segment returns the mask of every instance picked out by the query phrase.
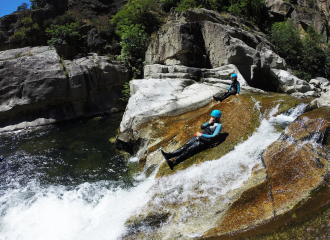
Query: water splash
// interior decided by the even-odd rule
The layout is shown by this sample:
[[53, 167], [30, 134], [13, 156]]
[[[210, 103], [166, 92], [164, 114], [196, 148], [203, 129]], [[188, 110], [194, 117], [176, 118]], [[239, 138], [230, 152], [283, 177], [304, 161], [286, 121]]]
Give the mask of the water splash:
[[148, 200], [147, 191], [152, 186], [154, 175], [148, 178], [140, 179], [140, 184], [130, 189], [124, 189], [120, 187], [114, 187], [110, 181], [100, 181], [96, 183], [85, 183], [78, 186], [74, 190], [69, 190], [63, 186], [49, 186], [46, 188], [41, 187], [37, 181], [32, 181], [25, 187], [8, 191], [0, 197], [0, 231], [1, 235], [0, 239], [12, 240], [21, 239], [31, 240], [46, 239], [66, 239], [70, 240], [97, 239], [118, 239], [124, 230], [124, 223], [130, 216], [134, 210], [146, 204]]

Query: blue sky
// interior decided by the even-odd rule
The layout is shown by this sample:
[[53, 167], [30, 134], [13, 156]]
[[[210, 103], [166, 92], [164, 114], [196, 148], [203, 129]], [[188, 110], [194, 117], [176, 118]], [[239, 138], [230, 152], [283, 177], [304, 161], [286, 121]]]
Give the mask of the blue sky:
[[29, 5], [30, 1], [28, 0], [0, 0], [0, 17], [4, 17], [2, 16], [10, 14], [17, 10], [17, 7], [21, 5], [23, 3], [28, 3]]

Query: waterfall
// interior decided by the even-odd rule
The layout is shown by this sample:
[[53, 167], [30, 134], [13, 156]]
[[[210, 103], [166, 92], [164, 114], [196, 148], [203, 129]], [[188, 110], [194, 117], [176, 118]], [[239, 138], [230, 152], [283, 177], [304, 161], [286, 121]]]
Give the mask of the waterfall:
[[[307, 105], [299, 105], [296, 109], [274, 117], [274, 111], [268, 119], [264, 118], [256, 132], [245, 141], [239, 144], [230, 152], [221, 158], [196, 165], [167, 177], [155, 179], [156, 169], [152, 175], [148, 177], [141, 173], [135, 177], [136, 184], [129, 188], [123, 188], [121, 184], [116, 184], [112, 181], [104, 180], [90, 183], [86, 182], [70, 188], [66, 186], [51, 184], [43, 185], [37, 180], [32, 178], [28, 180], [28, 184], [20, 184], [19, 180], [15, 180], [15, 176], [1, 183], [13, 187], [1, 188], [0, 195], [0, 239], [12, 240], [23, 239], [27, 240], [62, 239], [66, 240], [97, 239], [119, 239], [125, 232], [125, 222], [130, 216], [135, 215], [144, 210], [147, 203], [151, 203], [154, 208], [169, 212], [171, 216], [168, 221], [162, 225], [162, 231], [166, 231], [172, 221], [176, 221], [178, 230], [182, 231], [182, 235], [189, 238], [199, 236], [212, 225], [212, 216], [207, 215], [207, 209], [216, 206], [221, 211], [227, 207], [232, 195], [226, 195], [238, 188], [251, 177], [252, 168], [261, 163], [261, 152], [282, 134], [276, 130], [275, 125], [284, 127], [295, 119], [304, 109]], [[176, 214], [170, 209], [171, 204], [180, 204], [177, 211], [181, 214]], [[200, 222], [196, 228], [196, 219]], [[137, 160], [131, 158], [131, 163]]]

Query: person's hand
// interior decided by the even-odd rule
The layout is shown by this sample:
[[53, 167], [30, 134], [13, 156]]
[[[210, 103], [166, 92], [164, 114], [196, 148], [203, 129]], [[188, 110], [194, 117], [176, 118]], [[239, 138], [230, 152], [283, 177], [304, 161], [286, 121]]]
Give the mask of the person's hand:
[[225, 91], [228, 92], [228, 90]]
[[209, 124], [212, 124], [214, 122], [214, 118], [211, 117], [209, 121]]
[[239, 93], [237, 93], [236, 96], [239, 96]]
[[202, 135], [202, 133], [198, 132], [196, 134], [197, 137], [201, 137]]

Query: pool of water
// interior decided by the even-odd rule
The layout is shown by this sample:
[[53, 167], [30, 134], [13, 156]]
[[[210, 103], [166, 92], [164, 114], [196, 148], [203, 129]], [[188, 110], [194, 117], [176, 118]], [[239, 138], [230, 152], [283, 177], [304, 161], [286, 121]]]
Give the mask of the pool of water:
[[128, 157], [118, 152], [113, 144], [108, 140], [115, 138], [122, 114], [115, 115], [90, 119], [76, 120], [50, 125], [1, 134], [0, 151], [0, 155], [6, 160], [0, 163], [0, 174], [1, 190], [14, 187], [18, 184], [21, 186], [25, 185], [33, 179], [39, 182], [41, 186], [53, 185], [76, 186], [85, 182], [94, 182], [102, 180], [110, 180], [128, 187], [132, 186], [134, 181], [133, 174], [137, 169], [136, 163], [127, 162]]

